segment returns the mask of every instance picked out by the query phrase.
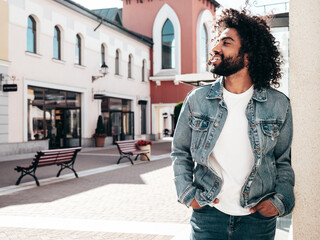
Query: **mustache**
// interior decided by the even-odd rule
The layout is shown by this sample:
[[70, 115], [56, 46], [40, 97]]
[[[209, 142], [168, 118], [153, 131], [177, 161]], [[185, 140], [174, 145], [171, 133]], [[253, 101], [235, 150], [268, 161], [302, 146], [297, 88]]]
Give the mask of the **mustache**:
[[215, 57], [220, 56], [222, 62], [224, 59], [224, 55], [223, 54], [219, 54], [215, 53], [217, 54], [210, 54], [210, 58], [208, 60], [206, 64], [208, 66], [212, 65], [212, 62]]

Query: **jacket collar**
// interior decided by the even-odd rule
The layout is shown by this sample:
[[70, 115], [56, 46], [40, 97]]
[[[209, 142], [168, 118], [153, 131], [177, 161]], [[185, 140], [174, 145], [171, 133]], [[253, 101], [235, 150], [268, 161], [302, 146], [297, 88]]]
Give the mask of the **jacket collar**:
[[[223, 97], [223, 93], [224, 79], [225, 78], [221, 77], [213, 83], [206, 97], [206, 99], [218, 99], [216, 98], [222, 99]], [[267, 93], [265, 88], [264, 88], [260, 90], [254, 89], [254, 92], [252, 98], [253, 99], [260, 102], [264, 102], [267, 101]]]

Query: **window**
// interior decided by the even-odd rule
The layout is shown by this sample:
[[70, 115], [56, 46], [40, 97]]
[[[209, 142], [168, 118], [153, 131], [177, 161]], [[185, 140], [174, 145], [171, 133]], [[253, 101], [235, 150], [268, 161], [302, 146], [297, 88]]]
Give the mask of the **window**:
[[101, 52], [100, 65], [101, 65], [107, 61], [105, 61], [106, 59], [105, 60], [106, 54], [106, 52], [104, 44], [101, 44]]
[[175, 49], [175, 44], [174, 29], [172, 23], [169, 19], [167, 19], [163, 27], [162, 32], [162, 69], [170, 69], [175, 68], [175, 53], [174, 55]]
[[116, 51], [115, 66], [115, 74], [118, 75], [119, 75], [120, 63], [120, 51], [118, 48]]
[[207, 30], [205, 24], [203, 24], [201, 28], [201, 62], [200, 68], [202, 73], [203, 72], [208, 71], [207, 60], [208, 62], [208, 35]]
[[130, 53], [128, 60], [128, 78], [132, 78], [132, 56]]
[[28, 19], [27, 37], [27, 51], [29, 52], [36, 53], [37, 51], [36, 44], [37, 44], [36, 40], [37, 34], [37, 28], [35, 19], [31, 16], [29, 16]]
[[145, 134], [147, 133], [146, 131], [147, 125], [146, 118], [147, 114], [146, 116], [146, 110], [147, 102], [143, 102], [141, 105], [141, 134]]
[[59, 26], [55, 26], [54, 29], [53, 47], [53, 58], [60, 60], [61, 60], [61, 32], [59, 28], [57, 27]]
[[79, 65], [83, 64], [82, 63], [82, 40], [79, 34], [77, 34], [76, 37], [75, 52], [75, 63]]
[[145, 82], [145, 68], [146, 62], [145, 58], [142, 62], [142, 82]]

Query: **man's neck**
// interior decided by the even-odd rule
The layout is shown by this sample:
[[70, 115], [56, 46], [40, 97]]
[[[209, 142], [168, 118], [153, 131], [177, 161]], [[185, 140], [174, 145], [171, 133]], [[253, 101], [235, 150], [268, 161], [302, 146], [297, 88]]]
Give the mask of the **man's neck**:
[[227, 77], [225, 77], [225, 81], [224, 86], [228, 91], [233, 93], [238, 94], [242, 93], [249, 89], [252, 85], [253, 84], [250, 76], [247, 69], [245, 68], [236, 73]]

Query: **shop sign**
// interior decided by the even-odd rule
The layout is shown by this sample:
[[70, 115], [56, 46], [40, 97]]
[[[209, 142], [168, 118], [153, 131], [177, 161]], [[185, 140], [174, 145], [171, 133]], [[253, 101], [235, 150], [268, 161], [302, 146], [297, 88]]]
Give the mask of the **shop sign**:
[[17, 84], [3, 84], [3, 92], [10, 92], [17, 91]]

